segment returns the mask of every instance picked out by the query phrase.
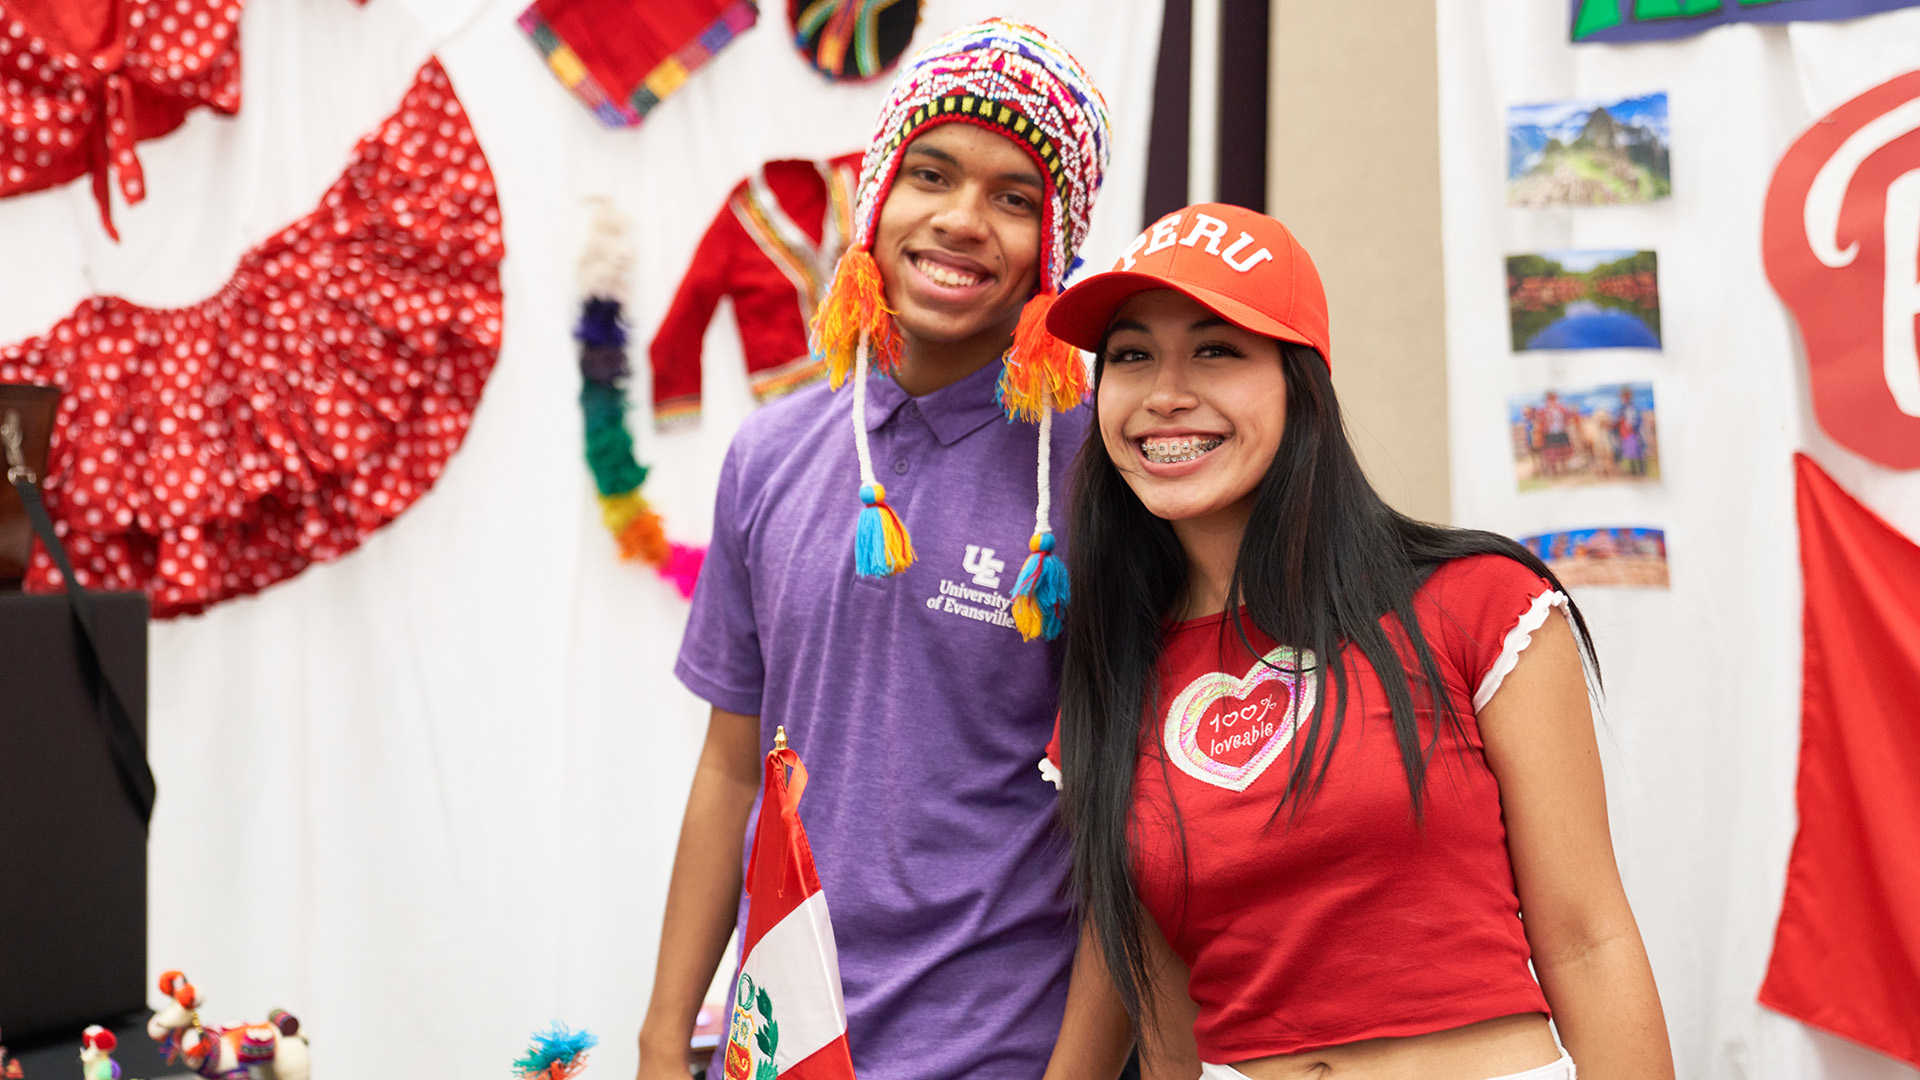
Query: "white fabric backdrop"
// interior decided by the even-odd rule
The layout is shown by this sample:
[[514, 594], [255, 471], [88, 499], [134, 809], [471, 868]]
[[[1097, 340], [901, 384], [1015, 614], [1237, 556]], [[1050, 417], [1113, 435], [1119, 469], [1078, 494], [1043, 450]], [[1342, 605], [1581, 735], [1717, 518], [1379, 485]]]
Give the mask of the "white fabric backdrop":
[[[698, 239], [733, 183], [765, 158], [835, 154], [863, 146], [885, 85], [830, 87], [788, 45], [784, 3], [766, 0], [761, 21], [634, 131], [603, 130], [552, 76], [513, 23], [524, 0], [253, 0], [243, 20], [244, 106], [237, 119], [196, 112], [176, 134], [140, 145], [150, 197], [116, 213], [125, 243], [105, 240], [86, 183], [0, 202], [0, 340], [37, 334], [95, 291], [162, 306], [196, 302], [221, 287], [243, 250], [312, 209], [358, 138], [389, 113], [428, 54], [439, 53], [496, 173], [507, 247], [505, 344], [467, 440], [429, 496], [347, 558], [201, 616], [153, 626], [150, 751], [162, 791], [152, 827], [150, 969], [184, 968], [222, 1021], [258, 1017], [276, 1005], [295, 1011], [312, 1034], [318, 1076], [503, 1077], [533, 1030], [555, 1017], [603, 1036], [589, 1076], [632, 1075], [635, 1035], [649, 991], [666, 881], [706, 710], [669, 675], [686, 605], [647, 568], [617, 563], [584, 467], [571, 324], [579, 303], [572, 278], [590, 195], [608, 193], [640, 224], [632, 354], [644, 372], [644, 350]], [[1160, 13], [1159, 0], [927, 0], [915, 43], [992, 13], [1043, 26], [1083, 60], [1109, 98], [1118, 151], [1091, 231], [1089, 262], [1111, 260], [1137, 230]], [[709, 332], [704, 427], [657, 438], [646, 419], [644, 373], [632, 387], [642, 457], [656, 467], [647, 489], [679, 540], [705, 540], [722, 451], [750, 404], [734, 326], [725, 306]]]
[[[1910, 536], [1920, 536], [1920, 475], [1884, 471], [1830, 444], [1810, 419], [1802, 355], [1789, 318], [1768, 287], [1760, 263], [1760, 219], [1765, 192], [1778, 157], [1807, 124], [1862, 91], [1920, 65], [1920, 9], [1844, 23], [1728, 27], [1670, 44], [1570, 47], [1565, 0], [1439, 0], [1440, 101], [1454, 520], [1515, 535], [1596, 525], [1652, 525], [1667, 528], [1672, 590], [1587, 588], [1574, 590], [1594, 629], [1609, 688], [1602, 731], [1616, 844], [1665, 1003], [1681, 1078], [1802, 1080], [1912, 1080], [1915, 1071], [1757, 1006], [1794, 831], [1801, 618], [1791, 452], [1807, 448], [1842, 484]], [[1670, 93], [1673, 199], [1637, 207], [1542, 211], [1505, 206], [1505, 106], [1577, 98], [1608, 100], [1663, 89]], [[1504, 255], [1562, 248], [1649, 248], [1658, 251], [1664, 352], [1514, 353], [1508, 347]], [[1652, 379], [1659, 412], [1661, 483], [1645, 489], [1622, 485], [1516, 494], [1504, 402], [1514, 390]]]

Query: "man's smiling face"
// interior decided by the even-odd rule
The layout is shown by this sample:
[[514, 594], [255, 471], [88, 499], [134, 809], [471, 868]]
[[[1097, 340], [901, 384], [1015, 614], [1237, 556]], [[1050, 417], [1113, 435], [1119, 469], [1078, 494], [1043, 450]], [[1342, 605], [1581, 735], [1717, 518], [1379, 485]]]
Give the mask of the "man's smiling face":
[[1045, 184], [1032, 158], [1013, 140], [972, 123], [947, 122], [926, 130], [909, 144], [879, 215], [873, 248], [888, 300], [908, 341], [951, 346], [976, 340], [989, 345], [1011, 337], [1021, 309], [1037, 288]]

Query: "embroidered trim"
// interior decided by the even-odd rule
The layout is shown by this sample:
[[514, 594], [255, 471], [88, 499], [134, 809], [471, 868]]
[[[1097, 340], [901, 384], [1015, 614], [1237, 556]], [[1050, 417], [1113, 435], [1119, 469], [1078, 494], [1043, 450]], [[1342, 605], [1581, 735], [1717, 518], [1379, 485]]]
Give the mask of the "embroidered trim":
[[1051, 783], [1057, 791], [1062, 789], [1062, 778], [1059, 768], [1050, 759], [1043, 757], [1038, 764], [1039, 771], [1044, 782]]
[[654, 424], [657, 431], [676, 430], [696, 425], [701, 417], [701, 402], [697, 396], [683, 396], [659, 403], [654, 408]]
[[750, 387], [757, 401], [763, 404], [773, 399], [787, 394], [824, 378], [827, 373], [826, 363], [809, 354], [804, 354], [785, 364], [755, 373], [750, 380]]
[[1517, 665], [1520, 654], [1530, 643], [1532, 634], [1544, 624], [1550, 611], [1555, 608], [1566, 609], [1568, 598], [1558, 591], [1548, 590], [1535, 598], [1527, 611], [1523, 613], [1504, 638], [1502, 651], [1481, 682], [1472, 699], [1473, 710], [1477, 715], [1493, 697], [1506, 677]]
[[729, 200], [729, 206], [751, 239], [797, 290], [803, 322], [811, 323], [815, 308], [830, 285], [840, 253], [845, 249], [848, 218], [840, 188], [839, 171], [822, 162], [814, 162], [828, 193], [828, 210], [824, 216], [821, 241], [817, 246], [787, 213], [767, 182], [763, 167], [748, 178], [746, 189]]
[[604, 125], [619, 127], [637, 126], [655, 106], [680, 88], [693, 72], [708, 62], [714, 55], [757, 21], [758, 9], [755, 0], [739, 0], [724, 10], [702, 33], [657, 64], [635, 87], [625, 103], [616, 100], [593, 78], [576, 52], [554, 32], [535, 7], [530, 7], [519, 16], [517, 24], [543, 56], [555, 76], [586, 105]]

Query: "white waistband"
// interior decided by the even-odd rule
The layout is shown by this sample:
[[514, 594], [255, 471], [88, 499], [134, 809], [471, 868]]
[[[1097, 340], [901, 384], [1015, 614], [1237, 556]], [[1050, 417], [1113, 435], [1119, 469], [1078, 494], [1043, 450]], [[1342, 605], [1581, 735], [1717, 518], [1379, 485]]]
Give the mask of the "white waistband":
[[[1576, 1080], [1576, 1066], [1564, 1051], [1556, 1061], [1527, 1071], [1489, 1079], [1494, 1080]], [[1245, 1075], [1231, 1065], [1202, 1063], [1201, 1080], [1250, 1080]]]

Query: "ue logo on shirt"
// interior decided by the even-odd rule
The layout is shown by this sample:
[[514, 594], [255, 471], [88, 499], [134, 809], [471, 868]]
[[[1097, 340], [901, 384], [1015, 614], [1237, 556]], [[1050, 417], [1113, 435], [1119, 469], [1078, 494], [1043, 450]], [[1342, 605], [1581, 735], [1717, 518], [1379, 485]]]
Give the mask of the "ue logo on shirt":
[[971, 584], [944, 578], [938, 583], [938, 592], [924, 600], [928, 610], [956, 616], [973, 621], [1013, 629], [1017, 628], [1010, 612], [1012, 598], [998, 591], [1006, 563], [996, 557], [995, 549], [967, 544], [961, 563], [963, 570], [971, 576]]
[[1843, 104], [1804, 132], [1781, 158], [1768, 191], [1762, 237], [1766, 273], [1774, 289], [1796, 317], [1806, 350], [1814, 409], [1822, 427], [1836, 441], [1882, 465], [1904, 469], [1920, 468], [1920, 345], [1915, 321], [1920, 312], [1920, 72], [1899, 76]]
[[995, 558], [995, 549], [982, 547], [975, 545], [968, 545], [963, 560], [963, 568], [973, 576], [974, 583], [987, 588], [998, 588], [1000, 584], [999, 572], [1005, 568], [1005, 562]]

